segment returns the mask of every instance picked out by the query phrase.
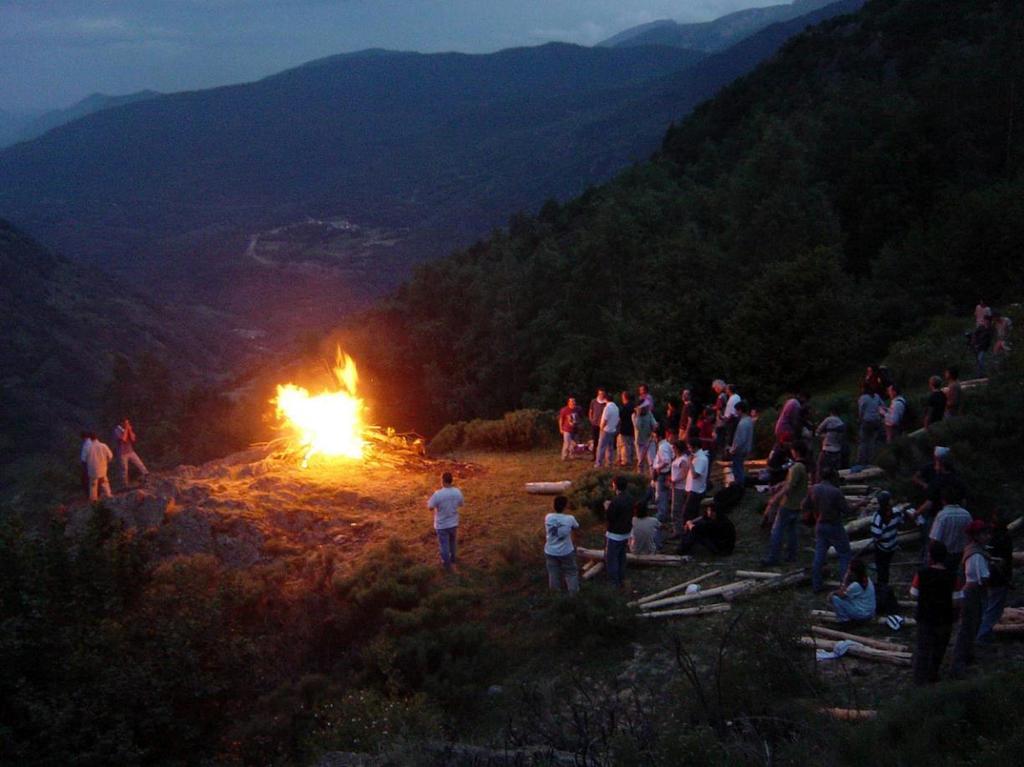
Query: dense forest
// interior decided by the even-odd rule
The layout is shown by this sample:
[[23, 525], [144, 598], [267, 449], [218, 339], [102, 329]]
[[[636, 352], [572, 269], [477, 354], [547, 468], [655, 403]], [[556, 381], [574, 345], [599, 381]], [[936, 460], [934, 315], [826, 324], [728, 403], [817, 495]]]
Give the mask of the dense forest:
[[464, 251], [425, 266], [392, 299], [352, 328], [349, 338], [403, 402], [415, 401], [419, 428], [429, 431], [450, 420], [496, 414], [520, 406], [556, 407], [569, 391], [587, 395], [596, 385], [625, 386], [642, 380], [674, 386], [719, 375], [737, 382], [748, 396], [769, 400], [790, 387], [815, 385], [867, 360], [932, 315], [970, 306], [981, 296], [998, 304], [1020, 285], [1019, 243], [1024, 242], [1024, 184], [1021, 180], [1024, 54], [1024, 6], [1011, 0], [977, 1], [873, 0], [858, 14], [826, 22], [791, 41], [778, 56], [669, 129], [658, 155], [564, 205], [549, 202], [535, 215], [516, 215], [506, 229]]

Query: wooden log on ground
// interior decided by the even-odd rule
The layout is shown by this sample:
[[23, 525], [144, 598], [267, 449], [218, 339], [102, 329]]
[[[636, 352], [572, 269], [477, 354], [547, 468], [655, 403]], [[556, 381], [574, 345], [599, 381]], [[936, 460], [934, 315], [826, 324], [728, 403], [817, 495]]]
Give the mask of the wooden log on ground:
[[720, 604], [716, 604], [685, 608], [646, 612], [639, 613], [639, 616], [645, 618], [663, 618], [706, 615], [723, 612], [730, 610], [731, 606], [725, 602]]
[[873, 495], [875, 494], [871, 486], [866, 484], [844, 484], [842, 488], [845, 495]]
[[[680, 566], [685, 563], [691, 561], [692, 557], [686, 556], [659, 554], [643, 555], [627, 553], [627, 562], [639, 566]], [[575, 550], [578, 558], [589, 560], [604, 561], [605, 553], [603, 549], [588, 549], [580, 547]]]
[[[813, 619], [830, 623], [839, 623], [838, 619], [832, 611], [816, 610], [812, 610], [811, 615]], [[903, 617], [903, 626], [916, 626], [916, 622], [914, 618], [908, 617]], [[880, 625], [886, 625], [887, 618], [883, 616], [879, 616], [873, 620]]]
[[[912, 662], [912, 655], [884, 651], [863, 645], [851, 645], [846, 650], [843, 656], [850, 656], [862, 659], [887, 663], [900, 666], [910, 666]], [[838, 642], [836, 641], [813, 637], [800, 637], [800, 644], [832, 652]]]
[[869, 515], [863, 516], [845, 524], [845, 528], [848, 535], [850, 535], [864, 531], [869, 529], [874, 515]]
[[572, 483], [569, 479], [562, 481], [540, 482], [529, 482], [525, 484], [525, 489], [527, 493], [535, 494], [556, 495], [566, 493], [571, 487]]
[[1018, 622], [1013, 623], [1000, 623], [993, 626], [993, 631], [998, 634], [1017, 635], [1024, 635], [1024, 623]]
[[652, 602], [679, 592], [684, 590], [691, 585], [696, 584], [720, 574], [720, 570], [715, 570], [655, 593], [642, 597], [626, 605], [632, 607]]
[[[850, 545], [852, 554], [857, 554], [873, 545], [873, 538], [866, 538], [852, 541]], [[920, 534], [917, 530], [913, 530], [897, 535], [897, 542], [902, 543], [920, 540]], [[834, 558], [838, 556], [834, 548], [830, 548], [828, 554], [829, 558]]]
[[798, 585], [810, 580], [810, 573], [801, 570], [770, 580], [753, 581], [751, 585], [722, 593], [723, 598], [727, 601], [743, 598], [748, 598], [786, 587]]
[[1012, 536], [1024, 526], [1024, 514], [1008, 524], [1007, 526], [1007, 530]]
[[734, 576], [741, 579], [768, 580], [782, 577], [784, 574], [780, 572], [737, 570]]
[[898, 652], [909, 653], [911, 649], [907, 646], [886, 640], [869, 637], [864, 637], [859, 635], [825, 627], [816, 625], [811, 627], [812, 634], [829, 639], [837, 640], [846, 639], [859, 642], [862, 644], [884, 650], [892, 650]]
[[854, 709], [831, 707], [822, 707], [820, 712], [834, 719], [842, 721], [858, 721], [871, 720], [877, 718], [877, 711], [869, 709]]
[[686, 594], [653, 601], [640, 605], [641, 609], [648, 610], [706, 599], [716, 596], [720, 596], [725, 593], [734, 591], [738, 588], [745, 584], [752, 584], [756, 581], [741, 581], [733, 583], [727, 584], [698, 592], [693, 594]]
[[865, 466], [859, 471], [855, 472], [851, 469], [844, 469], [839, 471], [840, 480], [843, 482], [849, 482], [860, 483], [864, 480], [880, 478], [885, 477], [885, 471], [877, 466]]
[[1024, 551], [1014, 551], [1012, 557], [1014, 564], [1024, 564]]
[[1013, 622], [1024, 622], [1024, 608], [1011, 608], [1004, 608], [1000, 622], [1002, 623]]
[[986, 377], [983, 378], [969, 379], [960, 382], [961, 389], [968, 389], [975, 388], [987, 385], [990, 380]]
[[606, 565], [602, 562], [594, 562], [591, 567], [588, 568], [584, 571], [582, 576], [583, 580], [591, 580], [599, 574], [604, 571]]

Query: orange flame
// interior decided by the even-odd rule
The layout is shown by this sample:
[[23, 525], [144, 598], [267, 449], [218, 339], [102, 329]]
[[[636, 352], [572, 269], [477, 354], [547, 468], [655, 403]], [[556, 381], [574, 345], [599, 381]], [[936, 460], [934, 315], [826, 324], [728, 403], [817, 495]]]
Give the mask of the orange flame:
[[338, 348], [333, 372], [338, 388], [333, 391], [326, 391], [312, 396], [307, 389], [290, 383], [278, 386], [274, 402], [278, 419], [293, 432], [295, 444], [305, 451], [302, 464], [305, 468], [313, 455], [362, 459], [365, 445], [364, 432], [366, 427], [363, 420], [364, 403], [356, 394], [358, 379], [357, 367], [353, 359]]

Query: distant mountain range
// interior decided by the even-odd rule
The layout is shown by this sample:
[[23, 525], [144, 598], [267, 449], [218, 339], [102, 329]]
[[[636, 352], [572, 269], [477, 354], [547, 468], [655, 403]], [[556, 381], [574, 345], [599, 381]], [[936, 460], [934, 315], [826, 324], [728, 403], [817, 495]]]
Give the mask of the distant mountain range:
[[101, 110], [152, 98], [162, 94], [151, 90], [142, 90], [134, 93], [116, 96], [94, 93], [82, 99], [69, 107], [30, 114], [16, 114], [0, 110], [0, 149], [18, 142], [27, 141], [42, 135], [52, 129]]
[[658, 20], [627, 29], [599, 43], [600, 47], [630, 47], [650, 45], [665, 45], [707, 52], [721, 51], [772, 24], [791, 20], [830, 5], [835, 0], [794, 0], [790, 3], [736, 11], [708, 22], [694, 23], [681, 23], [668, 19]]

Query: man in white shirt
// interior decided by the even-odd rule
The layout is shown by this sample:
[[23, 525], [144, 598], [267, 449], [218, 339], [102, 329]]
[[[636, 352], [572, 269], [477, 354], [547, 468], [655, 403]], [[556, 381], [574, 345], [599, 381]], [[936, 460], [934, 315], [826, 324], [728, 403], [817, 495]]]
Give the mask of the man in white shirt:
[[87, 448], [83, 448], [89, 481], [89, 501], [97, 502], [101, 494], [107, 498], [112, 497], [108, 474], [109, 462], [113, 459], [113, 455], [109, 447], [94, 435]]
[[690, 468], [687, 477], [685, 487], [687, 495], [685, 506], [684, 517], [687, 522], [701, 516], [701, 504], [707, 489], [707, 482], [709, 471], [709, 462], [708, 453], [700, 447], [700, 443], [697, 441], [688, 443], [691, 450]]
[[446, 571], [451, 572], [456, 564], [456, 557], [457, 531], [460, 519], [459, 510], [464, 504], [464, 499], [460, 490], [453, 486], [453, 477], [448, 471], [442, 475], [442, 488], [433, 493], [427, 503], [428, 508], [434, 512], [434, 528], [438, 539], [440, 556], [442, 565]]
[[595, 463], [595, 468], [601, 467], [607, 458], [607, 467], [614, 467], [616, 450], [616, 440], [619, 428], [619, 409], [615, 402], [609, 399], [606, 403], [600, 417], [600, 434]]
[[81, 476], [83, 489], [87, 497], [90, 490], [90, 484], [87, 464], [88, 452], [95, 435], [89, 432], [82, 431], [81, 434], [82, 444], [80, 452]]
[[554, 498], [553, 505], [553, 512], [546, 515], [545, 520], [546, 541], [544, 549], [550, 589], [558, 591], [564, 590], [573, 595], [579, 592], [579, 574], [575, 555], [574, 532], [580, 525], [574, 516], [564, 513], [569, 500], [561, 495]]
[[684, 517], [686, 494], [686, 482], [689, 471], [691, 457], [685, 441], [677, 440], [673, 446], [675, 456], [670, 468], [671, 496], [671, 515], [673, 526], [673, 533], [672, 538], [677, 538], [682, 535], [685, 523]]
[[962, 562], [963, 572], [963, 595], [959, 626], [953, 650], [951, 673], [954, 678], [963, 678], [968, 664], [972, 662], [974, 654], [974, 642], [981, 622], [982, 612], [985, 604], [990, 571], [985, 547], [991, 541], [991, 527], [981, 519], [970, 522], [965, 531], [968, 543], [964, 551]]
[[659, 425], [655, 431], [658, 441], [656, 452], [652, 464], [652, 478], [655, 483], [655, 496], [657, 511], [657, 519], [663, 524], [667, 523], [669, 519], [671, 496], [669, 488], [671, 465], [675, 457], [674, 451], [666, 430], [663, 425]]

